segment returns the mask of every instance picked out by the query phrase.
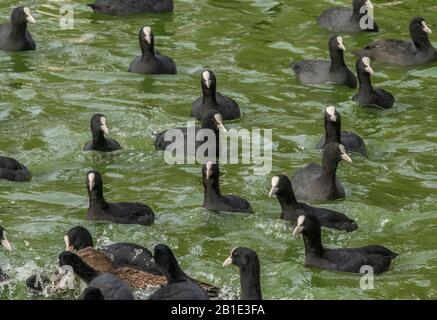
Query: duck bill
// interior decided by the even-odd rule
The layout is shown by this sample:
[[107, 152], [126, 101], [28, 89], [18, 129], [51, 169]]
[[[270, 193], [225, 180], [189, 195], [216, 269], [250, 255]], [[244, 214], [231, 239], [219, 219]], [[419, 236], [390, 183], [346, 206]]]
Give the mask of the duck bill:
[[232, 257], [228, 257], [223, 263], [223, 267], [226, 267], [232, 264], [233, 262], [233, 261]]
[[1, 244], [6, 250], [11, 251], [12, 251], [12, 249], [11, 245], [7, 239], [3, 239], [2, 241], [1, 239]]

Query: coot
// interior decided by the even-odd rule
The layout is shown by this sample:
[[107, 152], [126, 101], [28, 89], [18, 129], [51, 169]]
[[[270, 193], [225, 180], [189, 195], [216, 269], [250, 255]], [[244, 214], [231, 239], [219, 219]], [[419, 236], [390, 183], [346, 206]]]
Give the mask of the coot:
[[329, 45], [330, 61], [320, 60], [305, 60], [301, 62], [292, 64], [292, 67], [298, 79], [305, 84], [313, 84], [332, 83], [345, 85], [353, 88], [357, 88], [357, 80], [355, 76], [348, 68], [344, 60], [344, 52], [346, 49], [343, 43], [343, 38], [339, 36], [332, 36], [329, 41]]
[[341, 213], [327, 209], [314, 207], [304, 203], [298, 202], [295, 197], [290, 179], [284, 175], [279, 175], [272, 178], [271, 183], [271, 189], [268, 197], [276, 196], [282, 208], [281, 219], [289, 220], [295, 223], [300, 215], [308, 213], [315, 215], [322, 226], [329, 228], [350, 232], [355, 231], [358, 227], [355, 221], [349, 218], [345, 215]]
[[241, 112], [239, 107], [237, 103], [231, 98], [223, 95], [216, 91], [217, 83], [216, 78], [214, 74], [211, 70], [206, 70], [202, 72], [201, 78], [201, 82], [202, 96], [192, 103], [192, 111], [191, 115], [201, 121], [204, 113], [212, 109], [219, 111], [223, 118], [223, 120], [230, 120], [237, 119], [241, 117]]
[[92, 150], [104, 152], [110, 152], [122, 149], [120, 145], [115, 139], [105, 138], [105, 134], [108, 134], [109, 131], [106, 122], [106, 117], [102, 114], [96, 114], [92, 116], [90, 122], [90, 126], [93, 138], [84, 146], [84, 151], [90, 151]]
[[98, 0], [91, 4], [87, 4], [95, 11], [93, 12], [104, 14], [116, 16], [126, 16], [131, 14], [150, 13], [173, 12], [173, 0]]
[[25, 182], [30, 181], [32, 176], [29, 170], [25, 166], [21, 164], [16, 160], [12, 158], [0, 156], [0, 179], [4, 179], [16, 182]]
[[100, 220], [109, 221], [122, 224], [132, 224], [149, 225], [153, 223], [155, 218], [154, 213], [150, 207], [142, 203], [129, 203], [125, 202], [115, 203], [107, 203], [103, 195], [103, 181], [99, 172], [92, 170], [87, 173], [87, 178], [86, 182], [89, 199], [89, 208], [86, 216], [88, 220]]
[[37, 23], [33, 17], [29, 8], [27, 7], [17, 7], [12, 11], [10, 19], [10, 23], [2, 24], [0, 26], [0, 50], [13, 51], [36, 50], [36, 45], [30, 33], [27, 29], [27, 23]]
[[314, 267], [352, 273], [362, 273], [362, 267], [372, 267], [374, 275], [388, 271], [392, 262], [398, 255], [385, 247], [378, 245], [374, 245], [358, 248], [336, 249], [328, 249], [323, 246], [321, 239], [321, 227], [319, 221], [314, 215], [308, 214], [304, 214], [299, 217], [296, 227], [293, 232], [294, 237], [301, 233], [303, 237], [305, 245], [305, 261], [304, 265], [308, 267]]
[[297, 171], [292, 178], [292, 184], [295, 195], [298, 200], [319, 201], [340, 199], [345, 197], [345, 192], [341, 183], [337, 178], [336, 173], [338, 164], [342, 159], [352, 163], [351, 159], [347, 154], [343, 145], [332, 142], [325, 146], [323, 152], [322, 165], [311, 163], [304, 168]]

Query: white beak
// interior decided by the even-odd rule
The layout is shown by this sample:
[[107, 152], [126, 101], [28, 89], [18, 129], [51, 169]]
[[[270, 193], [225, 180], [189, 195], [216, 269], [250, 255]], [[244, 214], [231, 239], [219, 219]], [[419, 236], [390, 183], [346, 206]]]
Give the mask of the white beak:
[[422, 21], [423, 29], [424, 32], [427, 33], [431, 34], [432, 32], [432, 31], [427, 25], [425, 21]]
[[277, 191], [278, 191], [278, 187], [272, 187], [269, 193], [269, 197], [273, 197], [272, 196], [276, 195]]
[[344, 45], [342, 37], [337, 37], [338, 44], [338, 48], [343, 51], [346, 51], [346, 47]]
[[11, 246], [9, 242], [5, 237], [2, 241], [1, 239], [1, 245], [7, 249], [8, 251], [12, 251], [12, 250]]
[[346, 161], [348, 162], [352, 162], [352, 159], [345, 153], [343, 154], [341, 154], [341, 158]]
[[212, 174], [212, 162], [210, 161], [208, 161], [206, 165], [206, 178], [209, 179]]
[[69, 251], [74, 251], [74, 247], [72, 246], [70, 246], [69, 239], [67, 235], [64, 236], [64, 240], [66, 247], [66, 249], [64, 250]]
[[30, 23], [36, 23], [36, 21], [31, 14], [31, 12], [29, 8], [27, 7], [26, 6], [23, 10], [26, 15], [26, 21]]
[[216, 114], [214, 117], [217, 123], [217, 127], [219, 130], [221, 132], [225, 134], [228, 132], [224, 125], [222, 121], [222, 118], [220, 114]]
[[334, 122], [338, 121], [337, 120], [336, 114], [335, 111], [336, 111], [335, 107], [329, 107], [327, 108], [326, 109], [327, 114], [328, 112], [329, 118], [330, 120]]
[[145, 41], [149, 44], [151, 44], [151, 36], [148, 34], [146, 34], [144, 40], [145, 38]]
[[103, 117], [102, 116], [100, 120], [101, 122], [101, 129], [106, 135], [107, 133], [108, 135], [109, 131], [106, 124], [106, 119]]
[[365, 66], [365, 71], [372, 75], [374, 75], [374, 73], [373, 69], [369, 66], [367, 66], [366, 68]]
[[300, 234], [303, 230], [304, 229], [303, 226], [298, 225], [298, 227], [297, 225], [293, 231], [292, 236], [293, 239], [297, 238], [295, 237]]
[[228, 257], [223, 263], [223, 267], [225, 267], [231, 265], [233, 262], [232, 256]]
[[90, 190], [94, 190], [93, 189], [95, 185], [95, 177], [94, 173], [90, 173], [88, 177]]

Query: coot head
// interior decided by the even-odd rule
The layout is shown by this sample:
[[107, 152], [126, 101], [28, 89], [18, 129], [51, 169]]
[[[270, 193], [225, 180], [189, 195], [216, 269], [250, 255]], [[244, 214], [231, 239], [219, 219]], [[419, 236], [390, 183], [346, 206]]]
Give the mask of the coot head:
[[154, 50], [154, 35], [151, 27], [147, 26], [145, 26], [140, 30], [139, 35], [139, 41], [142, 52], [153, 52]]
[[92, 133], [94, 137], [97, 137], [101, 135], [108, 134], [109, 131], [107, 125], [105, 116], [102, 114], [96, 114], [94, 115], [93, 115], [90, 121], [90, 126]]
[[259, 260], [257, 255], [256, 252], [251, 249], [244, 247], [237, 247], [233, 249], [232, 248], [230, 256], [223, 262], [223, 266], [225, 267], [230, 265], [233, 264], [239, 267], [240, 268], [244, 268], [251, 264], [255, 263], [259, 264]]
[[215, 132], [219, 131], [223, 133], [227, 133], [227, 130], [224, 125], [222, 115], [216, 110], [212, 110], [214, 109], [208, 111], [203, 115], [202, 120], [203, 128], [207, 128], [215, 131]]
[[348, 162], [352, 162], [352, 160], [346, 152], [345, 148], [343, 145], [333, 142], [329, 142], [325, 147], [323, 151], [323, 156], [324, 162], [327, 161], [330, 163], [335, 162], [339, 162], [342, 160], [344, 160]]
[[303, 234], [305, 236], [312, 237], [316, 233], [320, 233], [321, 228], [319, 220], [313, 215], [311, 214], [305, 214], [300, 216], [299, 216], [297, 220], [297, 224], [292, 234], [293, 238], [297, 237], [299, 234]]
[[178, 262], [173, 252], [167, 245], [163, 244], [158, 244], [154, 246], [153, 261], [157, 267], [166, 277], [170, 281], [175, 281], [186, 278], [185, 274], [180, 267]]
[[425, 47], [430, 44], [429, 43], [428, 34], [432, 34], [432, 31], [428, 26], [424, 18], [422, 17], [414, 17], [410, 23], [409, 29], [410, 31], [410, 35], [413, 40], [415, 44], [418, 48]]
[[274, 176], [271, 180], [271, 189], [269, 193], [269, 197], [272, 197], [276, 195], [277, 197], [284, 198], [289, 198], [290, 196], [294, 198], [294, 194], [291, 181], [290, 180], [287, 176], [283, 175], [277, 175], [279, 176]]
[[340, 115], [334, 106], [330, 106], [325, 109], [325, 121], [331, 122], [335, 122], [340, 123], [341, 121], [341, 117]]
[[5, 229], [1, 226], [0, 227], [0, 242], [1, 244], [6, 250], [11, 251], [13, 251], [12, 250], [11, 246], [9, 242], [6, 238], [6, 233]]
[[358, 59], [356, 64], [357, 72], [362, 74], [373, 75], [374, 73], [374, 72], [370, 64], [370, 58], [368, 57], [363, 57]]
[[331, 53], [336, 52], [341, 52], [346, 51], [346, 48], [344, 44], [343, 40], [344, 39], [340, 36], [335, 35], [331, 37], [329, 41], [329, 50]]
[[204, 179], [215, 179], [219, 177], [220, 176], [220, 172], [219, 167], [217, 163], [213, 163], [213, 161], [206, 161], [208, 162], [204, 165], [203, 166], [202, 171]]
[[95, 170], [92, 170], [87, 173], [86, 185], [89, 193], [100, 192], [103, 190], [103, 181], [101, 176], [99, 172]]
[[214, 91], [215, 93], [216, 87], [216, 78], [214, 74], [211, 70], [204, 70], [201, 75], [201, 81], [202, 91]]
[[89, 247], [93, 247], [93, 241], [91, 233], [85, 228], [81, 226], [76, 226], [68, 231], [64, 238], [65, 243], [66, 247], [65, 251], [75, 251], [83, 249]]
[[37, 23], [31, 13], [30, 9], [27, 7], [17, 7], [12, 11], [11, 16], [11, 23], [14, 24], [22, 24], [33, 23]]

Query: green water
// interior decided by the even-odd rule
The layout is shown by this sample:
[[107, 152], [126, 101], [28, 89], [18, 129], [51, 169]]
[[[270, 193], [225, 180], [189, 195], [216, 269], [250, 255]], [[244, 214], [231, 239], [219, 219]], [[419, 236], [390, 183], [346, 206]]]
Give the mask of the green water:
[[[397, 100], [395, 107], [387, 111], [361, 109], [350, 101], [354, 91], [344, 87], [299, 85], [288, 67], [290, 61], [306, 58], [326, 58], [329, 33], [317, 26], [315, 17], [334, 1], [288, 0], [217, 1], [175, 0], [175, 14], [137, 16], [126, 18], [95, 17], [85, 5], [89, 0], [66, 1], [74, 6], [75, 22], [73, 31], [59, 28], [59, 1], [28, 0], [38, 24], [29, 26], [39, 49], [34, 52], [14, 53], [0, 52], [0, 151], [21, 161], [31, 169], [33, 176], [31, 183], [19, 184], [0, 181], [0, 222], [8, 231], [13, 253], [0, 252], [0, 265], [13, 279], [0, 289], [0, 299], [39, 299], [27, 291], [23, 280], [33, 272], [56, 265], [57, 256], [64, 248], [63, 237], [66, 230], [80, 223], [90, 229], [98, 246], [121, 241], [135, 242], [149, 247], [164, 242], [174, 249], [184, 269], [193, 276], [226, 288], [227, 293], [238, 294], [239, 278], [236, 268], [224, 269], [221, 265], [232, 247], [239, 245], [256, 249], [261, 261], [263, 294], [265, 299], [429, 299], [437, 297], [437, 239], [436, 192], [437, 112], [436, 107], [437, 65], [406, 68], [374, 64], [374, 83], [392, 92]], [[291, 239], [292, 224], [279, 219], [280, 207], [276, 199], [268, 199], [271, 175], [281, 173], [289, 174], [310, 162], [319, 162], [320, 152], [313, 149], [323, 132], [323, 108], [335, 104], [343, 117], [343, 126], [360, 134], [368, 144], [369, 159], [353, 156], [354, 163], [341, 163], [339, 173], [348, 193], [345, 201], [320, 205], [343, 212], [358, 221], [360, 229], [350, 235], [324, 229], [323, 239], [327, 247], [351, 247], [372, 244], [382, 244], [400, 253], [393, 270], [375, 279], [375, 290], [360, 290], [358, 276], [303, 267], [303, 241]], [[242, 119], [227, 123], [228, 128], [273, 129], [273, 173], [268, 176], [253, 176], [253, 165], [227, 165], [222, 167], [222, 191], [242, 195], [251, 202], [256, 215], [216, 215], [202, 208], [203, 194], [200, 165], [167, 166], [161, 153], [154, 152], [152, 132], [185, 124], [189, 119], [191, 103], [200, 93], [200, 72], [206, 66], [216, 72], [219, 90], [238, 100], [244, 114]], [[92, 167], [104, 175], [106, 197], [112, 201], [144, 201], [157, 212], [156, 225], [148, 227], [92, 223], [85, 220], [87, 205], [85, 174]], [[437, 4], [433, 0], [376, 1], [376, 19], [382, 31], [378, 34], [344, 35], [348, 65], [353, 66], [351, 51], [376, 38], [408, 38], [408, 23], [414, 15], [423, 14], [432, 28], [437, 16]], [[176, 60], [179, 74], [175, 76], [145, 76], [126, 73], [129, 64], [138, 51], [137, 32], [144, 25], [153, 26], [157, 49]], [[111, 135], [125, 148], [122, 152], [111, 155], [83, 153], [81, 148], [89, 138], [89, 118], [99, 111], [106, 115]], [[0, 20], [5, 21], [16, 1], [2, 0], [0, 6]], [[349, 6], [351, 1], [343, 0], [335, 2]], [[437, 47], [437, 36], [432, 33], [431, 38]]]

